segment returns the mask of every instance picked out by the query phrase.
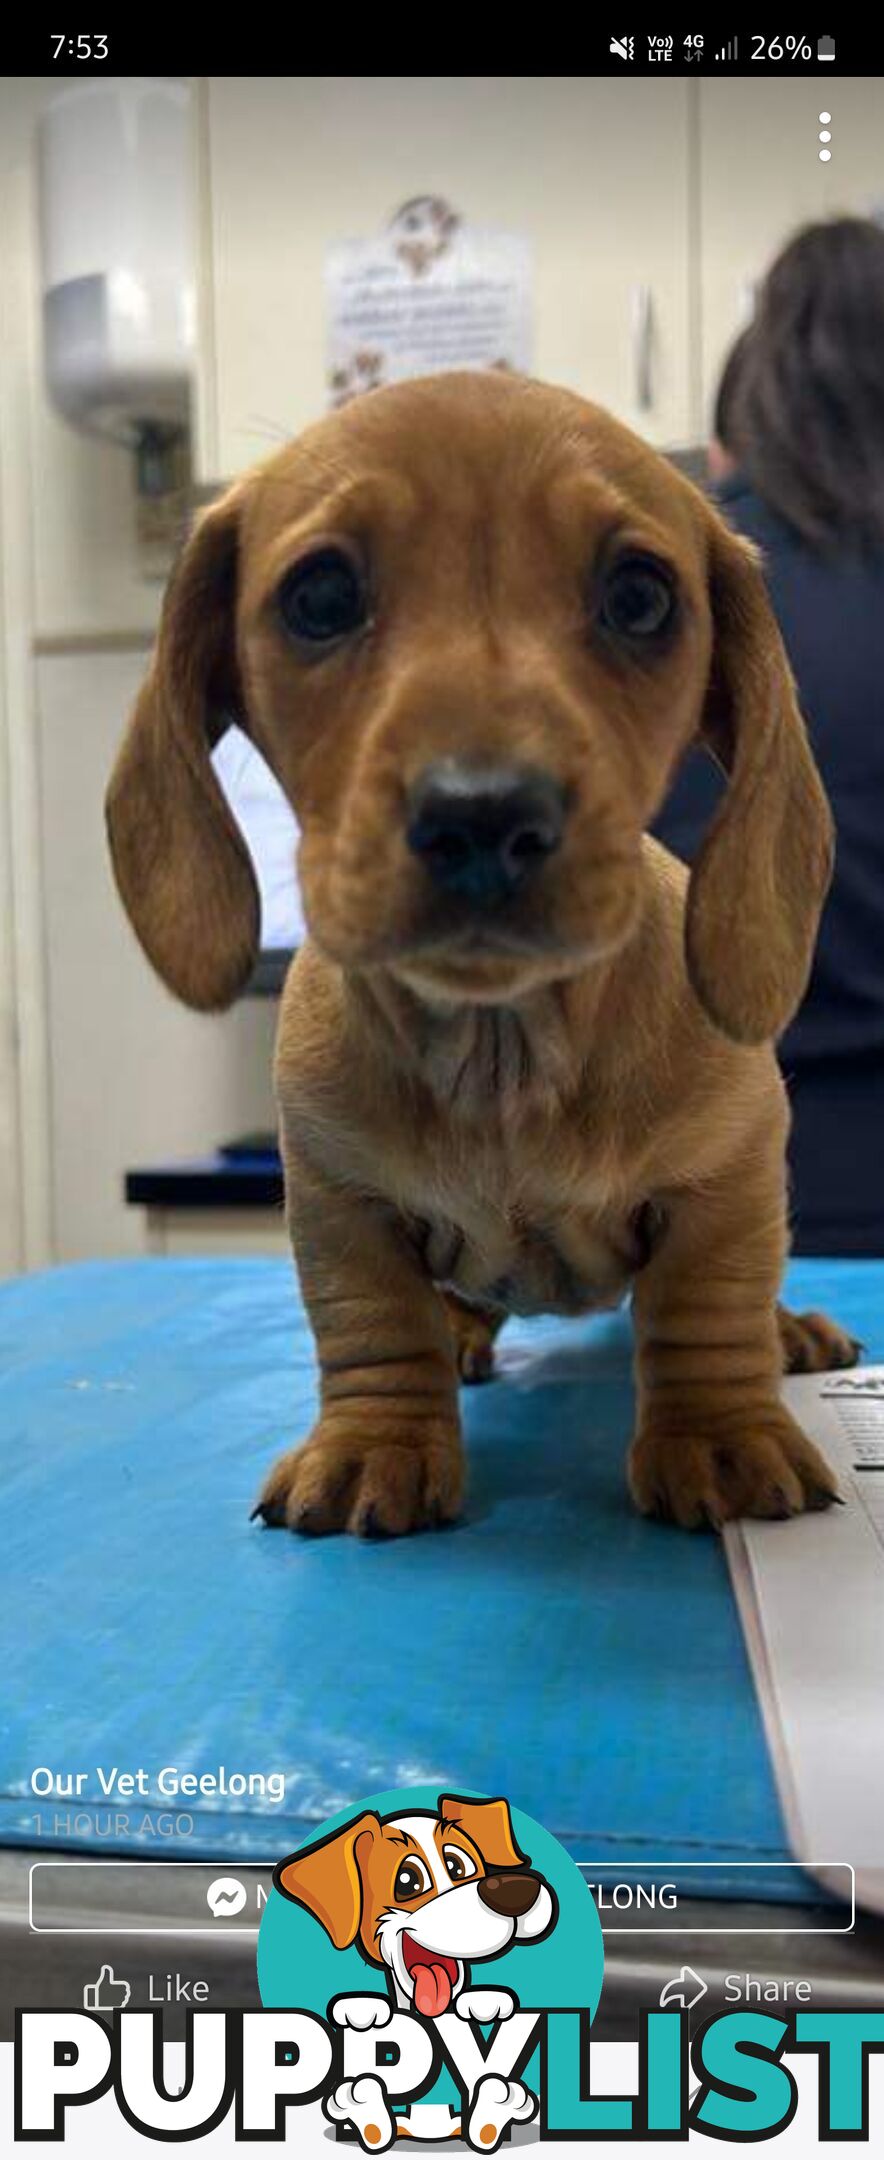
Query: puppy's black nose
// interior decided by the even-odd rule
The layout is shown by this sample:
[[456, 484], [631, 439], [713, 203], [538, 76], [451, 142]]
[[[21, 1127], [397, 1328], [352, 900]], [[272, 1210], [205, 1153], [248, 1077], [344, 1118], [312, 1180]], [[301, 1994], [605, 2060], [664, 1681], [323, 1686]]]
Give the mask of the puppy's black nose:
[[541, 1878], [527, 1869], [520, 1869], [516, 1871], [489, 1875], [479, 1879], [478, 1886], [479, 1899], [495, 1913], [505, 1917], [517, 1918], [529, 1911], [536, 1901], [541, 1887]]
[[448, 758], [425, 768], [412, 789], [408, 806], [407, 842], [438, 887], [474, 901], [500, 901], [522, 886], [560, 844], [566, 815], [563, 789], [553, 778], [533, 768], [503, 765], [479, 769]]

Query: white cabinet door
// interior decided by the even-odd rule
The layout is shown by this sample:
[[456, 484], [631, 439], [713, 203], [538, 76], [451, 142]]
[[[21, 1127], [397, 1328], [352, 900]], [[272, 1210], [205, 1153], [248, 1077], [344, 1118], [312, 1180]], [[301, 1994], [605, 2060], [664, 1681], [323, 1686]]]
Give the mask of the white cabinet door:
[[[330, 243], [380, 232], [405, 199], [428, 192], [446, 197], [468, 222], [526, 234], [534, 252], [536, 309], [535, 372], [601, 401], [657, 443], [682, 442], [689, 436], [688, 83], [678, 79], [610, 82], [596, 78], [209, 78], [205, 106], [206, 236], [211, 269], [200, 434], [202, 479], [233, 475], [327, 408], [323, 263]], [[636, 318], [644, 297], [651, 314], [650, 380], [639, 397]]]
[[[704, 80], [700, 86], [699, 172], [701, 305], [703, 349], [704, 423], [708, 418], [722, 362], [751, 310], [752, 289], [789, 236], [804, 222], [847, 212], [865, 214], [884, 211], [884, 86], [880, 79], [791, 79], [787, 77]], [[820, 144], [821, 113], [830, 113], [830, 144]], [[830, 161], [821, 163], [820, 148], [830, 149]]]

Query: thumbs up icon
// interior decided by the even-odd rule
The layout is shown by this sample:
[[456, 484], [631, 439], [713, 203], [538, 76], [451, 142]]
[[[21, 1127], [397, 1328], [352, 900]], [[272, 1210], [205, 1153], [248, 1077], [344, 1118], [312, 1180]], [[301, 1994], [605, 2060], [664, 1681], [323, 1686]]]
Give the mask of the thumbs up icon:
[[97, 1981], [85, 1985], [83, 1993], [84, 2009], [93, 2011], [123, 2009], [129, 2002], [131, 1991], [129, 1983], [123, 1980], [117, 1980], [112, 1965], [102, 1965]]

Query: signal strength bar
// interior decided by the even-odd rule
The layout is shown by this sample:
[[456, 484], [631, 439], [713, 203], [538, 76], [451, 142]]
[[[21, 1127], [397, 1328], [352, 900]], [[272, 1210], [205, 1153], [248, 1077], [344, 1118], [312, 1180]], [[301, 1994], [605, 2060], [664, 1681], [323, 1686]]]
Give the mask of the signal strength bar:
[[714, 53], [713, 57], [715, 62], [723, 62], [728, 63], [738, 60], [738, 38], [734, 37], [726, 44]]

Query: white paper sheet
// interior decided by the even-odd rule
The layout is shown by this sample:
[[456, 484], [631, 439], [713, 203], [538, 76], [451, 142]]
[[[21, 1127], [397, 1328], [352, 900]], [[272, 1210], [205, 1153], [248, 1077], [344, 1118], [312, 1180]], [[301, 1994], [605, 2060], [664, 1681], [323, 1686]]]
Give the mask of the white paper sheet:
[[301, 942], [305, 928], [296, 868], [298, 826], [281, 788], [256, 748], [239, 728], [231, 725], [213, 752], [213, 766], [238, 824], [244, 835], [258, 880], [261, 908], [261, 951], [290, 950]]
[[855, 1871], [857, 1903], [884, 1912], [884, 1367], [861, 1367], [852, 1372], [797, 1377], [784, 1382], [784, 1400], [835, 1470], [845, 1505], [780, 1523], [745, 1521], [727, 1528], [725, 1544], [792, 1849], [812, 1873], [837, 1892], [843, 1885], [830, 1871], [834, 1862], [848, 1862]]
[[325, 268], [328, 332], [329, 395], [332, 406], [379, 385], [455, 368], [502, 368], [529, 373], [532, 363], [533, 273], [530, 247], [523, 235], [470, 226], [443, 198], [426, 195], [403, 204], [384, 231], [369, 238], [343, 240], [328, 251]]

